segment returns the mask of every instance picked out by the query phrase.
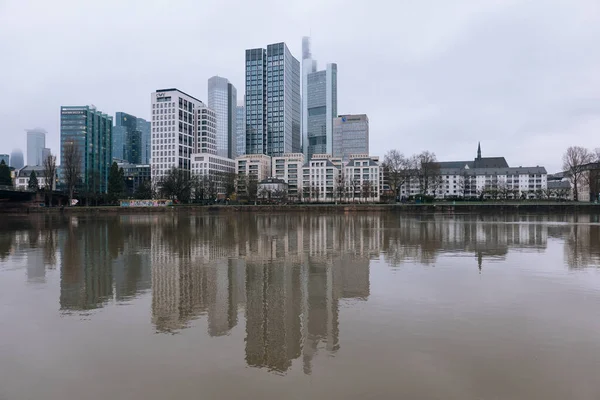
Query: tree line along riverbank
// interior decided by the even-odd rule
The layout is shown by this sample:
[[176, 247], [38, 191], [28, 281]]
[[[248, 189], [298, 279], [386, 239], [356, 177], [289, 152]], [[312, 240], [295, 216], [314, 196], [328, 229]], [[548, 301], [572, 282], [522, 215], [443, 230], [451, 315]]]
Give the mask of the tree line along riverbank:
[[550, 213], [554, 214], [567, 213], [600, 213], [600, 204], [589, 203], [559, 202], [555, 203], [519, 202], [511, 203], [507, 202], [501, 203], [484, 202], [482, 203], [459, 203], [407, 204], [305, 204], [283, 205], [182, 205], [162, 207], [127, 207], [111, 206], [89, 207], [34, 207], [21, 210], [12, 210], [7, 212], [15, 214], [34, 214], [57, 213], [80, 214], [126, 214], [149, 213], [226, 213], [249, 212], [316, 212], [320, 213], [341, 212], [388, 212], [411, 213], [459, 213], [466, 212], [489, 213], [510, 213], [514, 212], [531, 213]]

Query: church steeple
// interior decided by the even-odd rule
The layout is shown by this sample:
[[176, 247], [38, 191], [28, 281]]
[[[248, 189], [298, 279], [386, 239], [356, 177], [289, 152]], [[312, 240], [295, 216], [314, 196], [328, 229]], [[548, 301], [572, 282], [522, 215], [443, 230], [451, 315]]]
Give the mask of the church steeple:
[[481, 149], [480, 142], [478, 142], [477, 158], [477, 159], [481, 159]]

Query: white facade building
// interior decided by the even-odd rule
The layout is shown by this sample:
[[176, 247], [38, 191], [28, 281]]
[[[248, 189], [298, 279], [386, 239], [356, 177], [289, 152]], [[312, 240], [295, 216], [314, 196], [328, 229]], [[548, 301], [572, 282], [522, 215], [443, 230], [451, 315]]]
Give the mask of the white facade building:
[[218, 154], [217, 125], [217, 115], [215, 111], [207, 107], [202, 103], [196, 110], [195, 114], [197, 135], [196, 136], [197, 140], [195, 142], [195, 153], [201, 153]]
[[247, 154], [236, 158], [236, 169], [238, 176], [244, 175], [247, 176], [254, 175], [259, 182], [271, 176], [271, 157], [263, 154]]
[[226, 180], [231, 178], [227, 175], [234, 175], [236, 171], [236, 162], [233, 160], [226, 157], [219, 156], [213, 153], [196, 153], [191, 155], [192, 164], [191, 169], [192, 174], [198, 176], [206, 176], [217, 183], [217, 194], [221, 197], [226, 194]]
[[344, 181], [346, 189], [343, 196], [349, 200], [372, 202], [377, 202], [381, 199], [382, 183], [382, 176], [378, 157], [370, 157], [366, 154], [361, 155], [350, 155], [350, 161], [344, 167]]
[[151, 173], [153, 181], [161, 179], [171, 168], [176, 167], [186, 171], [191, 171], [191, 154], [197, 152], [198, 134], [197, 117], [196, 113], [199, 108], [205, 107], [201, 101], [175, 88], [158, 90], [151, 94], [151, 110], [152, 114], [151, 127], [151, 142], [152, 146], [151, 165]]
[[291, 199], [299, 199], [302, 193], [302, 175], [305, 162], [305, 158], [303, 153], [285, 153], [284, 155], [272, 158], [272, 171], [271, 175], [272, 177], [284, 180], [288, 185], [288, 197]]
[[[38, 183], [38, 188], [41, 189], [45, 187], [46, 183], [45, 172], [43, 166], [24, 166], [24, 167], [14, 172], [13, 183], [14, 181], [14, 187], [19, 190], [24, 190], [28, 189], [29, 181], [32, 171], [35, 171], [36, 176]], [[57, 189], [56, 188], [56, 176], [53, 183], [53, 190]]]
[[41, 166], [43, 163], [44, 148], [46, 147], [45, 142], [47, 131], [41, 128], [35, 128], [26, 130], [27, 134], [27, 165], [32, 166]]
[[315, 202], [328, 202], [335, 201], [337, 194], [336, 188], [339, 184], [342, 171], [342, 162], [341, 158], [334, 158], [328, 154], [315, 154], [307, 163], [303, 168], [302, 189], [302, 196], [304, 201]]

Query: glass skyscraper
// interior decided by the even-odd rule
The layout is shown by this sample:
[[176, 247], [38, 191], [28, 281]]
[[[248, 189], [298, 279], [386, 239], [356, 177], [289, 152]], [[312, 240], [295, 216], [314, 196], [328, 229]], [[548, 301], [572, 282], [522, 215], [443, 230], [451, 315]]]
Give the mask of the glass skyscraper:
[[285, 153], [300, 152], [301, 148], [300, 116], [301, 112], [300, 95], [300, 65], [298, 60], [294, 58], [285, 43], [276, 43], [267, 46], [266, 50], [262, 48], [246, 50], [246, 154], [265, 154], [271, 156], [279, 156]]
[[208, 107], [216, 112], [217, 124], [216, 128], [217, 132], [216, 138], [217, 150], [217, 155], [230, 158], [232, 159], [236, 157], [236, 118], [237, 90], [225, 77], [213, 76], [208, 81]]
[[126, 161], [132, 164], [141, 164], [144, 150], [143, 145], [143, 135], [140, 129], [140, 120], [145, 121], [127, 113], [121, 112], [117, 112], [115, 118], [115, 125], [113, 129], [112, 152], [112, 158]]
[[112, 117], [96, 110], [94, 106], [61, 106], [61, 163], [65, 164], [65, 149], [68, 144], [73, 144], [78, 148], [81, 155], [81, 177], [83, 186], [81, 189], [88, 190], [98, 193], [106, 193], [109, 170], [112, 162]]
[[236, 109], [236, 157], [246, 154], [246, 139], [245, 106], [237, 106]]
[[349, 161], [350, 155], [357, 154], [369, 155], [369, 121], [366, 114], [360, 114], [356, 115], [342, 115], [333, 119], [333, 156], [342, 158], [345, 161]]
[[151, 123], [141, 118], [137, 118], [137, 130], [141, 132], [141, 164], [150, 164], [151, 150]]
[[27, 166], [41, 166], [43, 163], [43, 153], [45, 146], [46, 130], [39, 128], [25, 130], [27, 133]]
[[310, 160], [314, 154], [333, 154], [333, 120], [337, 115], [337, 64], [327, 64], [326, 69], [321, 71], [317, 71], [317, 64], [310, 51], [310, 41], [309, 37], [304, 37], [302, 42], [303, 52], [302, 93], [302, 146], [306, 159]]
[[10, 157], [10, 166], [16, 169], [20, 169], [24, 167], [24, 161], [23, 152], [19, 149], [14, 149], [11, 154]]

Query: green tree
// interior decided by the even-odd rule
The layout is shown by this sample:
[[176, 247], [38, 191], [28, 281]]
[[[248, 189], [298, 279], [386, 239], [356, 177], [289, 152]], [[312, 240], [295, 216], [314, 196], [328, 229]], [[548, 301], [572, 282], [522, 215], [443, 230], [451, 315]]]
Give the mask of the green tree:
[[119, 168], [116, 162], [113, 162], [110, 169], [109, 173], [108, 182], [108, 192], [109, 202], [114, 203], [120, 197], [121, 197], [124, 191], [124, 174], [123, 170]]
[[150, 180], [144, 180], [139, 183], [139, 184], [134, 194], [134, 197], [141, 200], [152, 199], [153, 197], [152, 185]]
[[32, 170], [32, 171], [29, 178], [28, 185], [28, 189], [36, 191], [40, 188], [39, 187], [37, 176], [34, 170]]
[[3, 159], [0, 163], [0, 185], [8, 186], [12, 186], [13, 184], [11, 175], [9, 167], [6, 164], [4, 160]]

